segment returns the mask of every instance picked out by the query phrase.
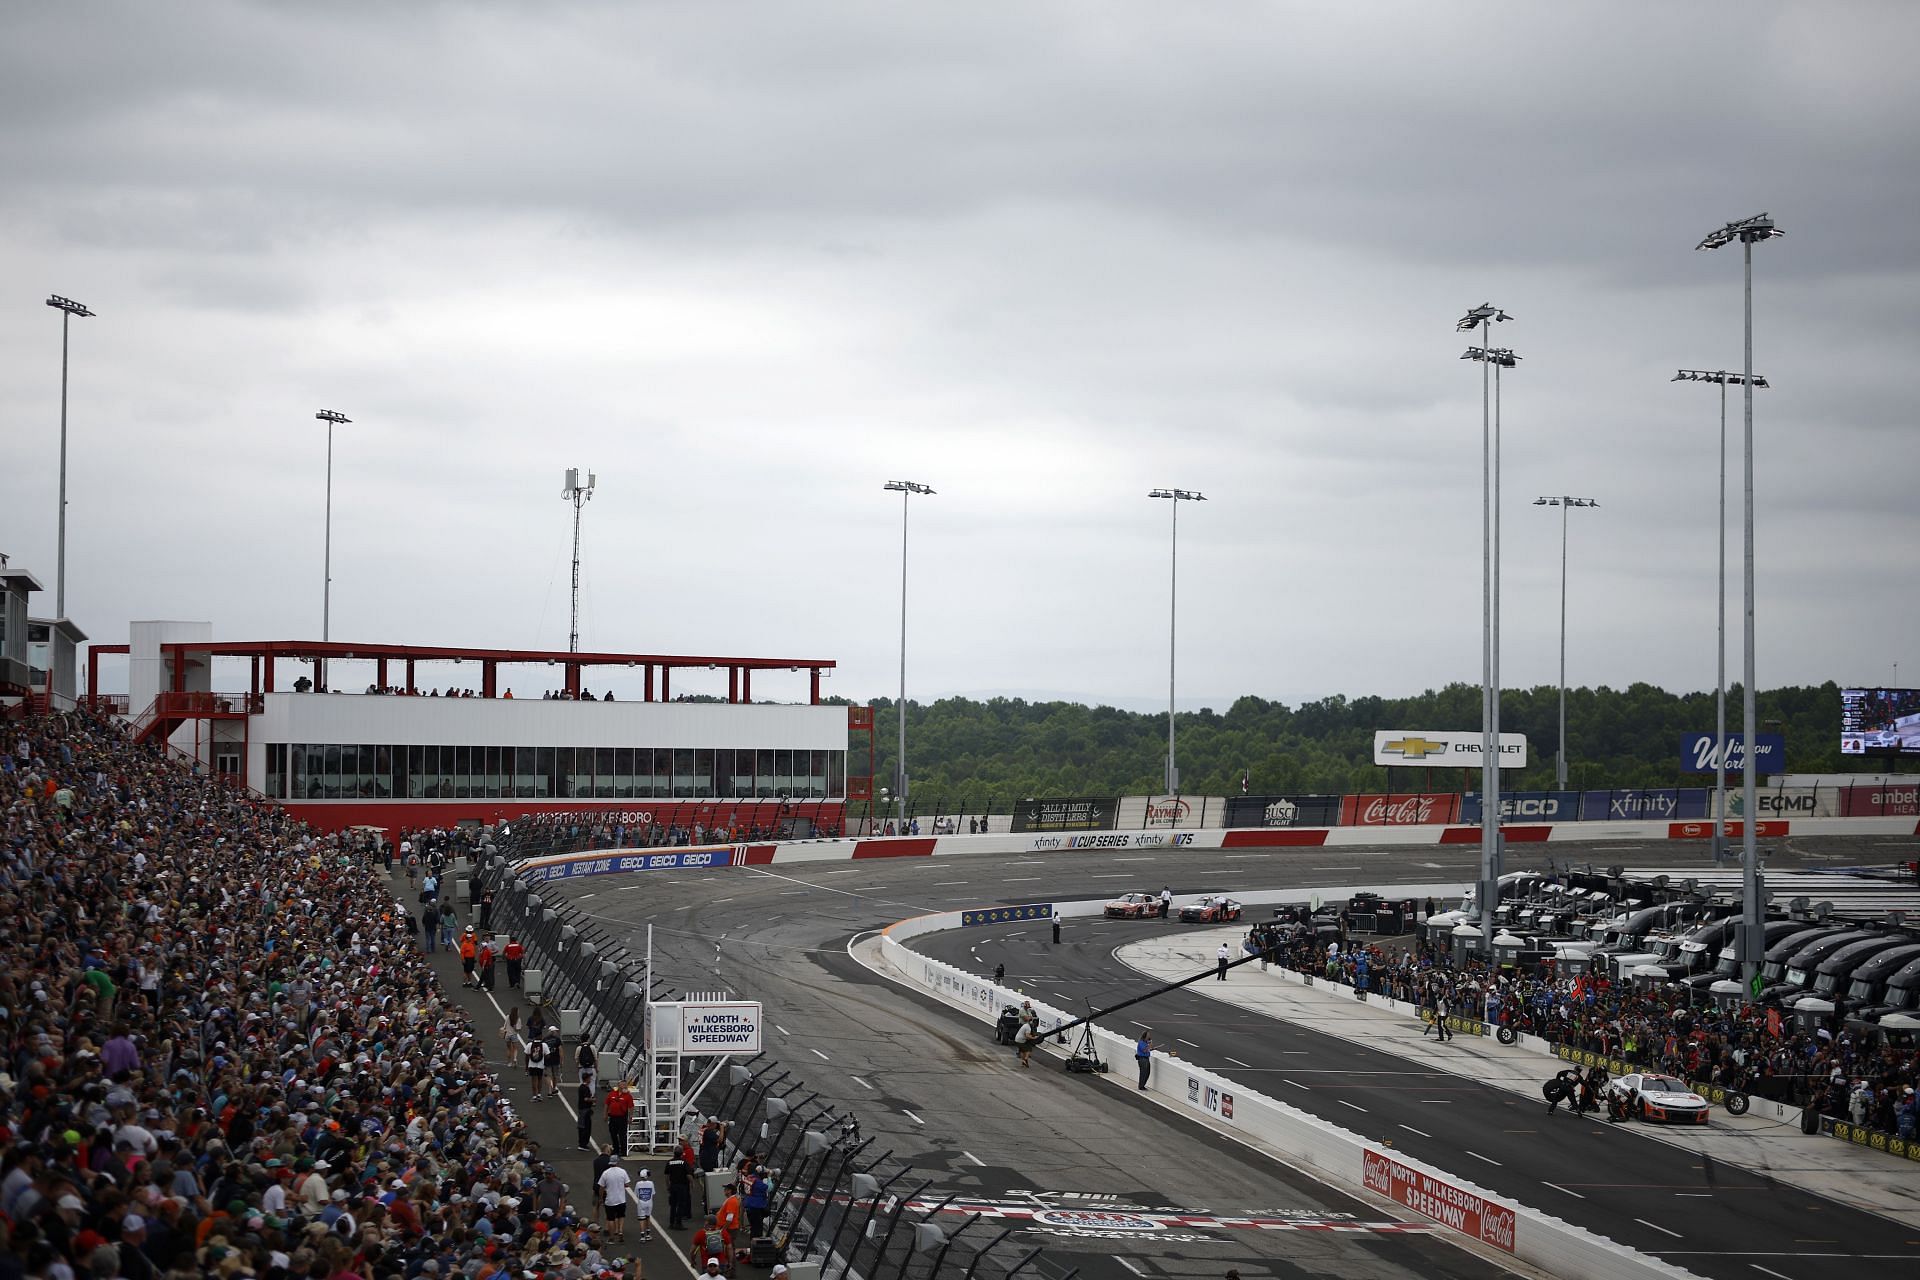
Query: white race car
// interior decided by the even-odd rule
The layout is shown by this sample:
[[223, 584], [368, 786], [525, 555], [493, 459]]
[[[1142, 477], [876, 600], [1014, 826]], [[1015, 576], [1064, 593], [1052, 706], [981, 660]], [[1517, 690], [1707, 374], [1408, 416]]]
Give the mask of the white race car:
[[1627, 1115], [1633, 1118], [1704, 1125], [1708, 1123], [1710, 1106], [1706, 1099], [1691, 1091], [1686, 1083], [1674, 1077], [1656, 1074], [1631, 1073], [1612, 1080], [1608, 1086], [1608, 1094], [1623, 1099]]

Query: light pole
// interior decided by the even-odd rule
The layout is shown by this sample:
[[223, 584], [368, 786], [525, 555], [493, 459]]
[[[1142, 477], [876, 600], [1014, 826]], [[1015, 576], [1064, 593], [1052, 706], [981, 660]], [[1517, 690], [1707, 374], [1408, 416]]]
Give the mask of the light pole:
[[59, 295], [50, 295], [45, 304], [62, 312], [62, 355], [58, 489], [57, 559], [56, 578], [56, 617], [63, 620], [67, 617], [64, 600], [66, 557], [66, 491], [68, 423], [68, 365], [70, 320], [75, 317], [87, 318], [96, 315], [84, 305]]
[[1783, 234], [1767, 213], [1730, 223], [1707, 235], [1695, 250], [1714, 250], [1738, 240], [1743, 246], [1744, 268], [1744, 569], [1743, 770], [1743, 916], [1736, 953], [1742, 966], [1742, 981], [1751, 997], [1763, 951], [1764, 885], [1758, 861], [1756, 830], [1757, 786], [1757, 753], [1754, 748], [1757, 730], [1755, 636], [1755, 556], [1754, 499], [1752, 244]]
[[1204, 494], [1175, 488], [1157, 488], [1149, 492], [1149, 498], [1170, 500], [1172, 510], [1169, 623], [1170, 630], [1168, 744], [1165, 785], [1168, 796], [1179, 794], [1179, 781], [1175, 750], [1175, 687], [1177, 623], [1177, 512], [1181, 501], [1206, 501]]
[[1483, 723], [1482, 858], [1480, 898], [1483, 949], [1491, 956], [1495, 902], [1501, 867], [1500, 820], [1497, 562], [1498, 454], [1492, 416], [1493, 403], [1490, 370], [1509, 366], [1516, 359], [1510, 351], [1490, 347], [1490, 324], [1510, 320], [1508, 314], [1489, 303], [1472, 309], [1455, 324], [1458, 332], [1481, 331], [1482, 344], [1462, 356], [1480, 361], [1483, 373]]
[[1595, 499], [1566, 496], [1539, 496], [1535, 501], [1536, 506], [1560, 507], [1563, 516], [1560, 615], [1559, 696], [1559, 741], [1556, 776], [1558, 790], [1565, 791], [1567, 786], [1566, 709], [1567, 564], [1568, 510], [1572, 508], [1597, 508], [1599, 504]]
[[898, 740], [895, 779], [896, 802], [899, 827], [903, 834], [907, 820], [908, 788], [906, 757], [906, 668], [908, 508], [912, 495], [932, 496], [937, 492], [927, 485], [911, 481], [888, 481], [883, 490], [902, 494], [902, 578], [901, 601], [900, 678], [898, 706]]
[[[1716, 661], [1716, 710], [1714, 826], [1711, 852], [1716, 867], [1724, 861], [1726, 730], [1725, 623], [1726, 601], [1726, 388], [1729, 383], [1745, 385], [1746, 375], [1738, 373], [1681, 369], [1672, 380], [1716, 383], [1720, 388], [1719, 479], [1717, 528], [1718, 550]], [[1753, 385], [1763, 388], [1770, 386], [1764, 376], [1753, 375]]]
[[581, 512], [584, 504], [592, 499], [597, 478], [590, 470], [583, 485], [580, 481], [579, 468], [570, 468], [565, 473], [563, 487], [563, 499], [570, 501], [573, 508], [573, 525], [570, 630], [569, 652], [577, 652], [579, 639], [578, 626]]
[[330, 409], [323, 409], [315, 414], [316, 420], [327, 422], [327, 449], [323, 605], [323, 643], [330, 638], [330, 588], [331, 582], [330, 555], [331, 501], [331, 478], [333, 431], [334, 425], [344, 425], [353, 421], [341, 413]]

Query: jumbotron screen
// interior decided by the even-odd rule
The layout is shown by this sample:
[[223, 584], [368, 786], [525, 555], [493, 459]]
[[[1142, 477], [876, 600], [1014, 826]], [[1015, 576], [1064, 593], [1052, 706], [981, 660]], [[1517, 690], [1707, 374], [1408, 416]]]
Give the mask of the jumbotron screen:
[[1873, 755], [1920, 754], [1920, 689], [1855, 689], [1842, 690], [1841, 731], [1841, 755]]

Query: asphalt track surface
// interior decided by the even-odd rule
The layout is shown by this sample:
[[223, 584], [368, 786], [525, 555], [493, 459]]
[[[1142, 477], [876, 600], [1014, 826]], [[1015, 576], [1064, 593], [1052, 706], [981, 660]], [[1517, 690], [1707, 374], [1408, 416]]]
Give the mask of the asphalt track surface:
[[[1000, 1222], [1086, 1277], [1219, 1277], [1229, 1266], [1275, 1276], [1489, 1277], [1503, 1270], [1427, 1231], [1396, 1229], [1383, 1205], [1322, 1184], [1119, 1086], [1126, 1062], [1104, 1081], [1063, 1074], [1052, 1062], [1022, 1072], [981, 1023], [869, 974], [846, 954], [852, 937], [915, 914], [966, 906], [1107, 896], [1170, 884], [1176, 893], [1472, 879], [1477, 848], [1239, 851], [1151, 850], [888, 860], [665, 873], [564, 886], [564, 891], [639, 949], [651, 924], [657, 969], [686, 990], [726, 989], [766, 1003], [770, 1052], [823, 1101], [858, 1113], [865, 1135], [915, 1169], [903, 1186], [931, 1178], [930, 1197], [956, 1192], [1008, 1215]], [[1699, 1156], [1617, 1127], [1556, 1114], [1516, 1096], [1181, 991], [1157, 998], [1138, 1015], [1193, 1061], [1484, 1185], [1703, 1275], [1804, 1280], [1907, 1273], [1920, 1259], [1911, 1230], [1735, 1167], [1702, 1168]], [[1111, 1003], [1152, 985], [1112, 960], [1112, 948], [1162, 926], [1086, 921], [1057, 949], [1039, 926], [970, 930], [920, 939], [924, 950], [984, 972], [1004, 961], [1010, 977], [1057, 1004]], [[1703, 850], [1681, 844], [1624, 844], [1593, 849], [1514, 847], [1510, 866], [1544, 865], [1546, 853], [1583, 862], [1699, 867]], [[1773, 851], [1774, 865], [1835, 865], [1892, 859], [1871, 840], [1834, 839]], [[1166, 1217], [1158, 1230], [1105, 1232], [1097, 1213]]]

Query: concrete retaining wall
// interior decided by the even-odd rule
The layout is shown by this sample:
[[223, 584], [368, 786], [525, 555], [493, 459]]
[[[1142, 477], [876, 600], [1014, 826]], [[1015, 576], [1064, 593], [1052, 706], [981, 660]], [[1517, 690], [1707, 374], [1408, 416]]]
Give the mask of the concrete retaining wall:
[[[1289, 1162], [1306, 1167], [1358, 1195], [1389, 1203], [1367, 1185], [1370, 1166], [1378, 1183], [1385, 1158], [1427, 1189], [1418, 1199], [1435, 1209], [1425, 1213], [1397, 1204], [1404, 1216], [1440, 1221], [1479, 1250], [1508, 1255], [1554, 1275], [1596, 1280], [1671, 1280], [1693, 1274], [1529, 1207], [1504, 1200], [1462, 1178], [1368, 1142], [1360, 1136], [1156, 1050], [1148, 1090], [1165, 1104], [1280, 1152]], [[962, 927], [962, 912], [940, 912], [897, 923], [881, 934], [881, 950], [893, 977], [989, 1024], [1003, 1006], [1031, 998], [914, 951], [907, 945], [915, 936]], [[1096, 1028], [1097, 1053], [1111, 1066], [1113, 1082], [1133, 1086], [1134, 1042], [1123, 1036]], [[1076, 1015], [1034, 1000], [1044, 1028], [1062, 1025]], [[1099, 914], [1099, 902], [1058, 904], [1065, 917]], [[1046, 1052], [1060, 1057], [1064, 1051], [1050, 1044]], [[1319, 890], [1332, 897], [1343, 890]]]

